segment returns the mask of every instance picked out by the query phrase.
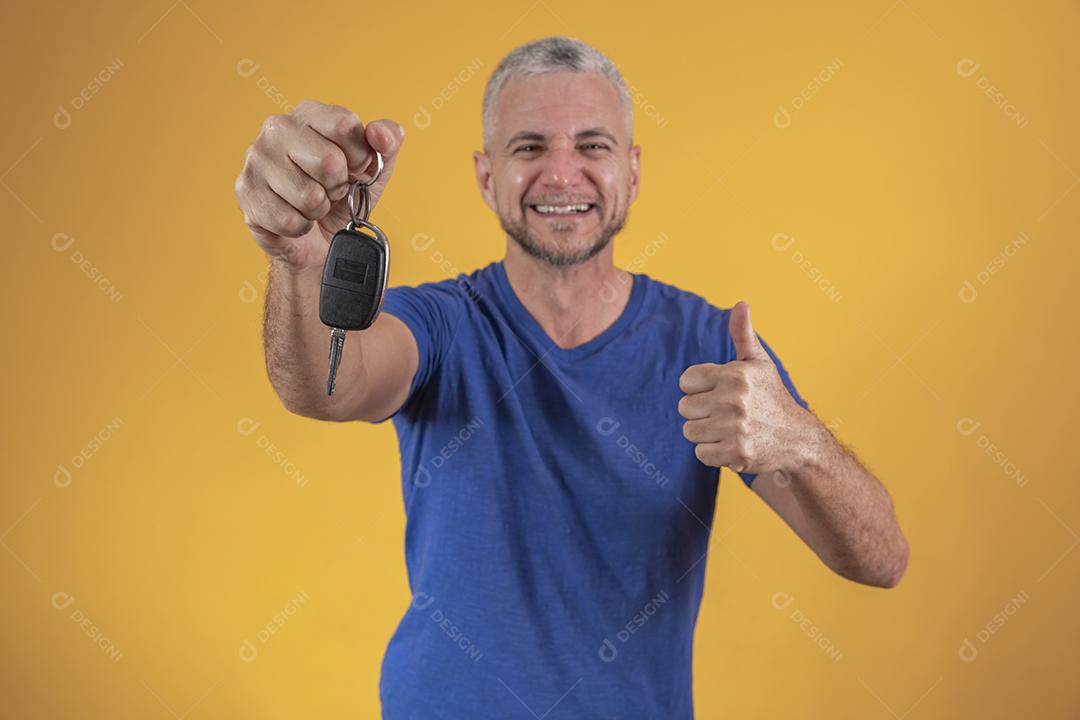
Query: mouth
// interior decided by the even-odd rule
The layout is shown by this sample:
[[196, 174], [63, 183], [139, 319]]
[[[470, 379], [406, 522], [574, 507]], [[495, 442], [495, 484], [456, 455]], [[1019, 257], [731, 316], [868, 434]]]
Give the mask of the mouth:
[[582, 217], [590, 213], [596, 208], [596, 204], [592, 203], [579, 203], [577, 204], [556, 205], [540, 204], [530, 204], [526, 206], [535, 213], [541, 215], [548, 217], [566, 218], [569, 217]]

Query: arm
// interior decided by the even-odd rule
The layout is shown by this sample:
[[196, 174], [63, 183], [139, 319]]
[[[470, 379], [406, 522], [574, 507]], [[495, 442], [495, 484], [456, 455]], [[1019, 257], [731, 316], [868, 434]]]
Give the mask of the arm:
[[678, 410], [685, 419], [683, 435], [696, 445], [695, 454], [705, 465], [758, 475], [752, 486], [828, 566], [841, 575], [857, 582], [885, 587], [895, 587], [907, 566], [908, 546], [894, 516], [891, 500], [883, 485], [839, 443], [813, 413], [799, 405], [786, 388], [771, 357], [752, 330], [747, 304], [739, 302], [731, 311], [729, 332], [735, 346], [737, 359], [723, 364], [705, 363], [689, 367], [680, 378], [680, 388], [687, 394], [680, 400]]
[[407, 396], [411, 381], [418, 367], [418, 349], [413, 335], [402, 321], [390, 314], [380, 313], [370, 329], [348, 333], [338, 374], [337, 389], [332, 396], [326, 396], [325, 387], [328, 366], [329, 330], [318, 318], [318, 306], [322, 271], [319, 266], [295, 271], [285, 261], [273, 259], [268, 283], [263, 328], [266, 365], [271, 384], [288, 411], [307, 417], [328, 421], [377, 420], [390, 416], [400, 408]]
[[406, 325], [397, 318], [382, 312], [370, 328], [348, 335], [338, 375], [339, 391], [328, 397], [324, 391], [328, 369], [329, 331], [319, 320], [318, 306], [322, 271], [331, 238], [348, 220], [347, 194], [350, 186], [371, 165], [377, 150], [385, 160], [383, 171], [369, 189], [372, 205], [378, 202], [392, 174], [405, 132], [396, 122], [381, 119], [366, 126], [350, 109], [308, 100], [286, 115], [270, 115], [245, 155], [244, 165], [234, 187], [245, 221], [258, 245], [271, 258], [263, 327], [266, 367], [272, 385], [289, 412], [324, 420], [379, 420], [392, 414], [403, 404], [419, 361], [416, 342]]
[[793, 471], [780, 470], [759, 474], [751, 487], [833, 571], [855, 582], [887, 588], [896, 587], [905, 571], [908, 559], [908, 546], [896, 519], [889, 494], [880, 481], [860, 464], [853, 454], [840, 444], [810, 411], [803, 410], [808, 416], [806, 437], [799, 449], [802, 459]]

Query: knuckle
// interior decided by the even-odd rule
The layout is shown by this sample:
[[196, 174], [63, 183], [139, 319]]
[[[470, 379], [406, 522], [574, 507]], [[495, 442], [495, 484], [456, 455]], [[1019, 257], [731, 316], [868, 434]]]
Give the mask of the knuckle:
[[326, 192], [321, 186], [316, 183], [308, 183], [303, 190], [300, 199], [303, 211], [314, 212], [319, 210], [323, 207], [327, 200]]
[[339, 112], [334, 126], [337, 133], [343, 137], [348, 135], [358, 128], [362, 127], [362, 123], [358, 115], [354, 112], [345, 108], [339, 108]]
[[295, 237], [305, 234], [310, 227], [312, 223], [301, 215], [294, 212], [288, 212], [280, 215], [278, 219], [278, 225], [284, 235]]
[[246, 165], [238, 175], [234, 183], [234, 191], [238, 199], [242, 201], [249, 200], [257, 190], [258, 183], [256, 182], [257, 174], [251, 165]]
[[335, 149], [323, 153], [319, 159], [319, 166], [321, 171], [328, 177], [338, 177], [347, 174], [346, 160], [343, 153], [339, 150]]
[[245, 176], [245, 172], [241, 172], [234, 181], [234, 192], [238, 199], [242, 199], [247, 195], [249, 186]]
[[267, 136], [277, 134], [285, 125], [288, 121], [285, 115], [273, 114], [264, 119], [261, 129], [260, 135]]

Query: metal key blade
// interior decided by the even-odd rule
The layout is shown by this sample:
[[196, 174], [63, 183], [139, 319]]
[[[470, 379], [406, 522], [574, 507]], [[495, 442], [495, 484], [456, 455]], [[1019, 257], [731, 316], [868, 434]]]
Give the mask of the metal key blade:
[[327, 383], [327, 396], [332, 395], [335, 386], [336, 376], [342, 355], [346, 332], [345, 330], [338, 328], [331, 328], [331, 342], [328, 361], [329, 369]]

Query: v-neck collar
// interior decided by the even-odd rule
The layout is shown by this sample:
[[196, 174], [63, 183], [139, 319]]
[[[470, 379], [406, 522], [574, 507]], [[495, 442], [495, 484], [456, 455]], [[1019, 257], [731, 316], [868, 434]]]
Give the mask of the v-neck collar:
[[630, 297], [620, 316], [607, 328], [593, 339], [572, 348], [562, 348], [556, 344], [523, 304], [510, 284], [503, 260], [494, 263], [494, 277], [496, 290], [504, 303], [509, 317], [515, 326], [515, 330], [525, 333], [537, 347], [541, 356], [547, 355], [566, 361], [578, 360], [597, 351], [621, 334], [624, 329], [636, 318], [642, 305], [645, 288], [642, 276], [636, 273], [630, 273], [633, 279]]

